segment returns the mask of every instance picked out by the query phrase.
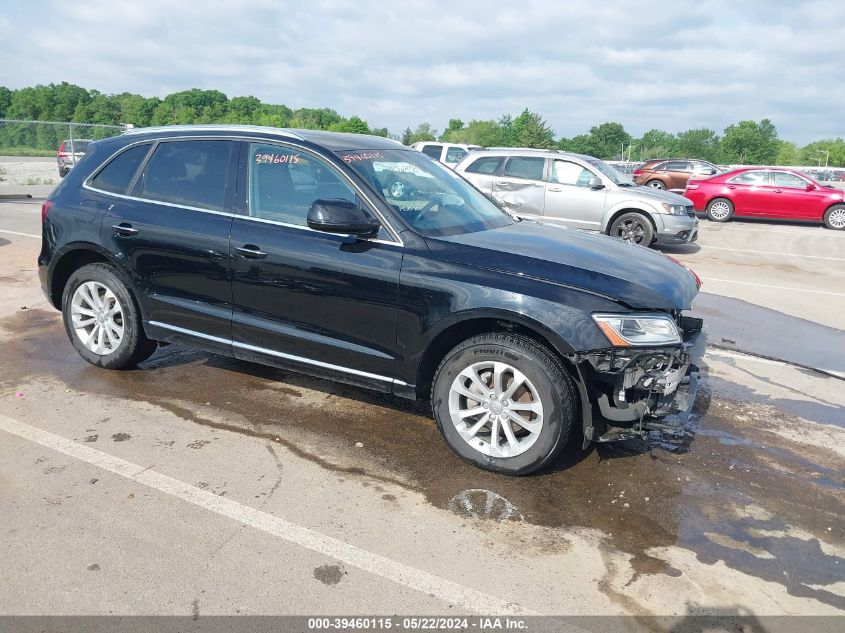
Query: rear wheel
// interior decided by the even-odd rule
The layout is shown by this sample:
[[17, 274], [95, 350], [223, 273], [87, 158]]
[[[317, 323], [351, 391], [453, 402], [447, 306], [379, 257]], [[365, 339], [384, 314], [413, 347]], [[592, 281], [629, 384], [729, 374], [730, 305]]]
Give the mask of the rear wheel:
[[108, 369], [121, 369], [132, 366], [150, 357], [157, 347], [157, 342], [147, 338], [143, 330], [140, 313], [127, 285], [118, 271], [108, 264], [98, 263], [83, 266], [72, 274], [65, 287], [62, 300], [64, 325], [69, 339], [79, 354], [91, 364]]
[[835, 230], [845, 230], [845, 205], [834, 205], [827, 210], [824, 215], [824, 223], [827, 228]]
[[550, 463], [565, 445], [576, 416], [575, 392], [571, 379], [555, 358], [543, 347], [528, 337], [516, 335], [491, 333], [472, 337], [449, 352], [437, 370], [432, 389], [432, 405], [434, 416], [440, 430], [451, 449], [465, 460], [483, 469], [513, 475], [524, 475], [535, 471]]
[[63, 178], [68, 174], [69, 170], [70, 169], [64, 168], [59, 168], [59, 172], [60, 178]]
[[666, 186], [662, 181], [654, 179], [647, 182], [646, 185], [647, 186], [657, 189], [665, 190]]
[[708, 219], [715, 222], [726, 222], [730, 220], [734, 213], [734, 205], [730, 200], [723, 198], [717, 198], [710, 201], [706, 208], [706, 214]]
[[629, 212], [621, 215], [614, 220], [610, 228], [609, 235], [623, 240], [629, 242], [645, 246], [649, 246], [652, 242], [654, 238], [654, 229], [649, 219], [641, 213]]

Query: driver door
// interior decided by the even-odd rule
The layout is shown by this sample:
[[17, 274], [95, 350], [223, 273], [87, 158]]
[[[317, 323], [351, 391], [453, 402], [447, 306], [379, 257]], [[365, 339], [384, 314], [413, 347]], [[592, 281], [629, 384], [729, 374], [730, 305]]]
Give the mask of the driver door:
[[403, 247], [383, 229], [375, 239], [324, 233], [307, 228], [307, 212], [315, 198], [345, 199], [363, 204], [345, 176], [316, 154], [288, 144], [245, 143], [240, 172], [247, 214], [236, 217], [231, 228], [230, 251], [234, 310], [232, 332], [234, 352], [237, 358], [286, 366], [385, 391], [390, 391], [396, 353], [397, 299]]
[[571, 227], [592, 230], [600, 230], [605, 208], [607, 192], [607, 188], [593, 189], [589, 186], [590, 179], [598, 176], [579, 164], [567, 160], [553, 159], [545, 194], [545, 218]]

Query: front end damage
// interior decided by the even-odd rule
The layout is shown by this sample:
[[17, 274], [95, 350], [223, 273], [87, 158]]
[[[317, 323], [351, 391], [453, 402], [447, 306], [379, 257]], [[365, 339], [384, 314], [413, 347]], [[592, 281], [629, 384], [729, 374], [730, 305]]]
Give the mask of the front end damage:
[[702, 329], [702, 320], [677, 314], [674, 318], [683, 337], [680, 344], [652, 347], [615, 347], [576, 354], [570, 357], [578, 374], [581, 397], [585, 449], [590, 441], [605, 442], [641, 437], [655, 431], [672, 435], [682, 434], [694, 402], [697, 389], [698, 373], [697, 363], [703, 357], [707, 339]]

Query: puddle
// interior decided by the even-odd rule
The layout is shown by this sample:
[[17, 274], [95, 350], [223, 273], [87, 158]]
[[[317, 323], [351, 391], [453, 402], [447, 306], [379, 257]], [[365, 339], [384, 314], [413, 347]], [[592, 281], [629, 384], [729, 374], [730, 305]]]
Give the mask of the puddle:
[[[702, 389], [695, 407], [695, 421], [687, 437], [669, 451], [656, 442], [637, 441], [595, 446], [585, 453], [570, 445], [551, 470], [535, 476], [510, 478], [481, 471], [463, 462], [447, 448], [430, 417], [428, 405], [174, 346], [163, 347], [138, 370], [111, 372], [92, 367], [79, 358], [66, 339], [58, 313], [32, 309], [0, 320], [0, 329], [15, 336], [5, 338], [0, 367], [0, 383], [7, 392], [29, 376], [52, 375], [76, 390], [154, 403], [196, 423], [269, 439], [330, 470], [393, 483], [424, 494], [430, 503], [464, 517], [498, 523], [529, 523], [550, 528], [588, 527], [602, 531], [615, 547], [630, 554], [634, 574], [679, 573], [648, 550], [675, 545], [692, 550], [703, 564], [720, 562], [750, 575], [783, 585], [794, 596], [808, 596], [845, 610], [845, 598], [823, 588], [845, 578], [845, 560], [832, 554], [829, 545], [845, 546], [845, 481], [840, 456], [820, 448], [802, 447], [769, 433], [763, 443], [754, 424], [737, 419], [737, 407]], [[302, 429], [321, 439], [318, 452], [302, 448]], [[330, 456], [341, 454], [355, 461], [340, 465]]]

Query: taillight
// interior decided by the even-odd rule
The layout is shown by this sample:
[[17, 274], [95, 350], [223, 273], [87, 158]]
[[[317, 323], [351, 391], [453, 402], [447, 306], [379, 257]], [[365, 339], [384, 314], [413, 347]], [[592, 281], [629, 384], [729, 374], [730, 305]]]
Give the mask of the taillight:
[[46, 200], [42, 203], [41, 210], [41, 215], [42, 225], [46, 220], [47, 214], [53, 203], [51, 200]]
[[66, 156], [68, 154], [65, 150], [65, 144], [66, 143], [62, 142], [58, 150], [58, 155], [62, 157]]
[[699, 289], [702, 285], [702, 281], [695, 271], [688, 266], [684, 263], [676, 258], [671, 256], [664, 253], [664, 256], [679, 265], [683, 267], [690, 272], [693, 276]]
[[635, 175], [641, 175], [643, 172], [643, 170], [639, 168], [638, 168], [633, 171], [634, 176]]

